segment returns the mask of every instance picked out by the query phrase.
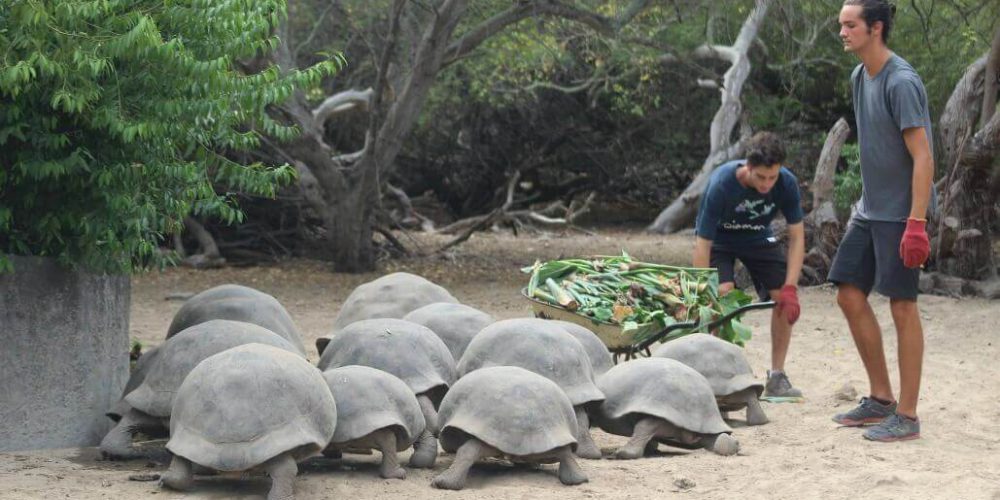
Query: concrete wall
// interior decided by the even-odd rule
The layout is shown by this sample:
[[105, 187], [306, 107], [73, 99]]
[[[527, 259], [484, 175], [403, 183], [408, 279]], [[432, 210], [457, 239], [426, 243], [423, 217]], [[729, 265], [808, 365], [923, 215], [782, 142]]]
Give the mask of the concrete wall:
[[15, 270], [13, 274], [0, 274], [0, 451], [86, 446], [97, 445], [112, 423], [104, 413], [120, 396], [128, 375], [130, 281], [127, 276], [108, 276], [68, 270], [49, 258], [11, 256]]

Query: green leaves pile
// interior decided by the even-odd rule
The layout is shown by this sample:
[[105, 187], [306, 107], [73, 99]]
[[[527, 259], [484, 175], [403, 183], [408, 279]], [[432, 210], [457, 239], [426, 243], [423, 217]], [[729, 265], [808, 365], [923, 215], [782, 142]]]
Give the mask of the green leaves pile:
[[[621, 325], [622, 329], [652, 332], [633, 340], [638, 344], [654, 332], [679, 322], [696, 321], [698, 326], [672, 332], [666, 339], [674, 338], [698, 331], [706, 331], [702, 327], [751, 302], [753, 298], [737, 289], [720, 297], [718, 291], [718, 277], [715, 269], [687, 268], [634, 261], [626, 252], [619, 256], [599, 256], [587, 259], [570, 259], [538, 262], [521, 270], [531, 275], [526, 291], [528, 296], [570, 310], [599, 322]], [[751, 329], [734, 318], [719, 324], [717, 333], [720, 338], [741, 346], [751, 339]], [[639, 325], [656, 322], [660, 329], [637, 329]]]
[[[165, 262], [157, 246], [165, 236], [180, 230], [184, 217], [192, 213], [213, 216], [230, 223], [243, 220], [234, 194], [273, 197], [277, 186], [294, 180], [293, 168], [233, 162], [223, 154], [257, 148], [262, 132], [281, 140], [291, 139], [298, 131], [271, 120], [265, 109], [290, 97], [297, 88], [313, 86], [343, 65], [342, 57], [324, 61], [305, 70], [284, 73], [264, 62], [280, 41], [273, 34], [286, 9], [285, 0], [0, 0], [0, 272], [11, 270], [5, 254], [50, 256], [91, 269], [124, 272]], [[239, 61], [249, 62], [260, 70], [243, 70]]]

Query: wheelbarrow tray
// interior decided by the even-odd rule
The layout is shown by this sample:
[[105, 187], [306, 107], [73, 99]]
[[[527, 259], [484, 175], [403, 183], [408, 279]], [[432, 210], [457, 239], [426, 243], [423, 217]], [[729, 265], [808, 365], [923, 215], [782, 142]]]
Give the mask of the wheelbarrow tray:
[[535, 316], [540, 318], [561, 320], [574, 323], [593, 331], [609, 349], [623, 349], [632, 346], [639, 339], [646, 338], [662, 329], [660, 325], [654, 322], [638, 324], [631, 328], [624, 328], [621, 324], [600, 321], [585, 315], [580, 314], [535, 298], [527, 296], [527, 288], [521, 288], [521, 294], [530, 301], [531, 307]]
[[[685, 329], [690, 329], [699, 326], [697, 321], [680, 322], [664, 327], [655, 322], [643, 323], [627, 328], [620, 324], [601, 321], [552, 304], [527, 295], [527, 288], [521, 288], [521, 294], [529, 301], [535, 316], [540, 318], [564, 320], [580, 325], [593, 331], [611, 352], [616, 354], [625, 354], [627, 360], [633, 357], [639, 352], [648, 351], [650, 346], [657, 342], [669, 340]], [[736, 309], [702, 327], [706, 329], [710, 329], [751, 310], [768, 309], [775, 307], [773, 300], [748, 304]]]

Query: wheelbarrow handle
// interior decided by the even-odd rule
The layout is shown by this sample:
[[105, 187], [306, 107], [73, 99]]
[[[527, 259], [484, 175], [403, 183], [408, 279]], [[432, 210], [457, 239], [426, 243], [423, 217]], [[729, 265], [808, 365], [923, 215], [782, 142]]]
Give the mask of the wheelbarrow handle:
[[[777, 304], [773, 301], [765, 301], [745, 305], [738, 308], [723, 316], [704, 325], [704, 328], [709, 329], [713, 328], [735, 317], [752, 310], [771, 309]], [[660, 341], [670, 333], [679, 329], [692, 328], [698, 326], [698, 321], [689, 321], [671, 324], [663, 330], [655, 334], [638, 345], [636, 350], [640, 351], [647, 350], [655, 343]]]

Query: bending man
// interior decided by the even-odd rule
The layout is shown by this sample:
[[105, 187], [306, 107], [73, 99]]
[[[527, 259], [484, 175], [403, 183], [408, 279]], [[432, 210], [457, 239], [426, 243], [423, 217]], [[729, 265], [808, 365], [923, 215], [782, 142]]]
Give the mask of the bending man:
[[[797, 180], [790, 170], [782, 166], [785, 156], [783, 145], [774, 133], [762, 132], [751, 138], [746, 158], [725, 163], [714, 171], [702, 199], [696, 225], [696, 241], [692, 265], [698, 267], [715, 267], [719, 270], [720, 293], [726, 294], [734, 288], [734, 265], [738, 258], [746, 267], [762, 300], [774, 300], [779, 305], [772, 311], [771, 326], [772, 354], [765, 389], [765, 397], [801, 397], [801, 391], [793, 387], [784, 371], [784, 365], [790, 342], [792, 326], [799, 317], [800, 307], [797, 295], [797, 286], [804, 258], [804, 240], [803, 217]], [[788, 243], [787, 260], [769, 225], [779, 209], [788, 223]]]

